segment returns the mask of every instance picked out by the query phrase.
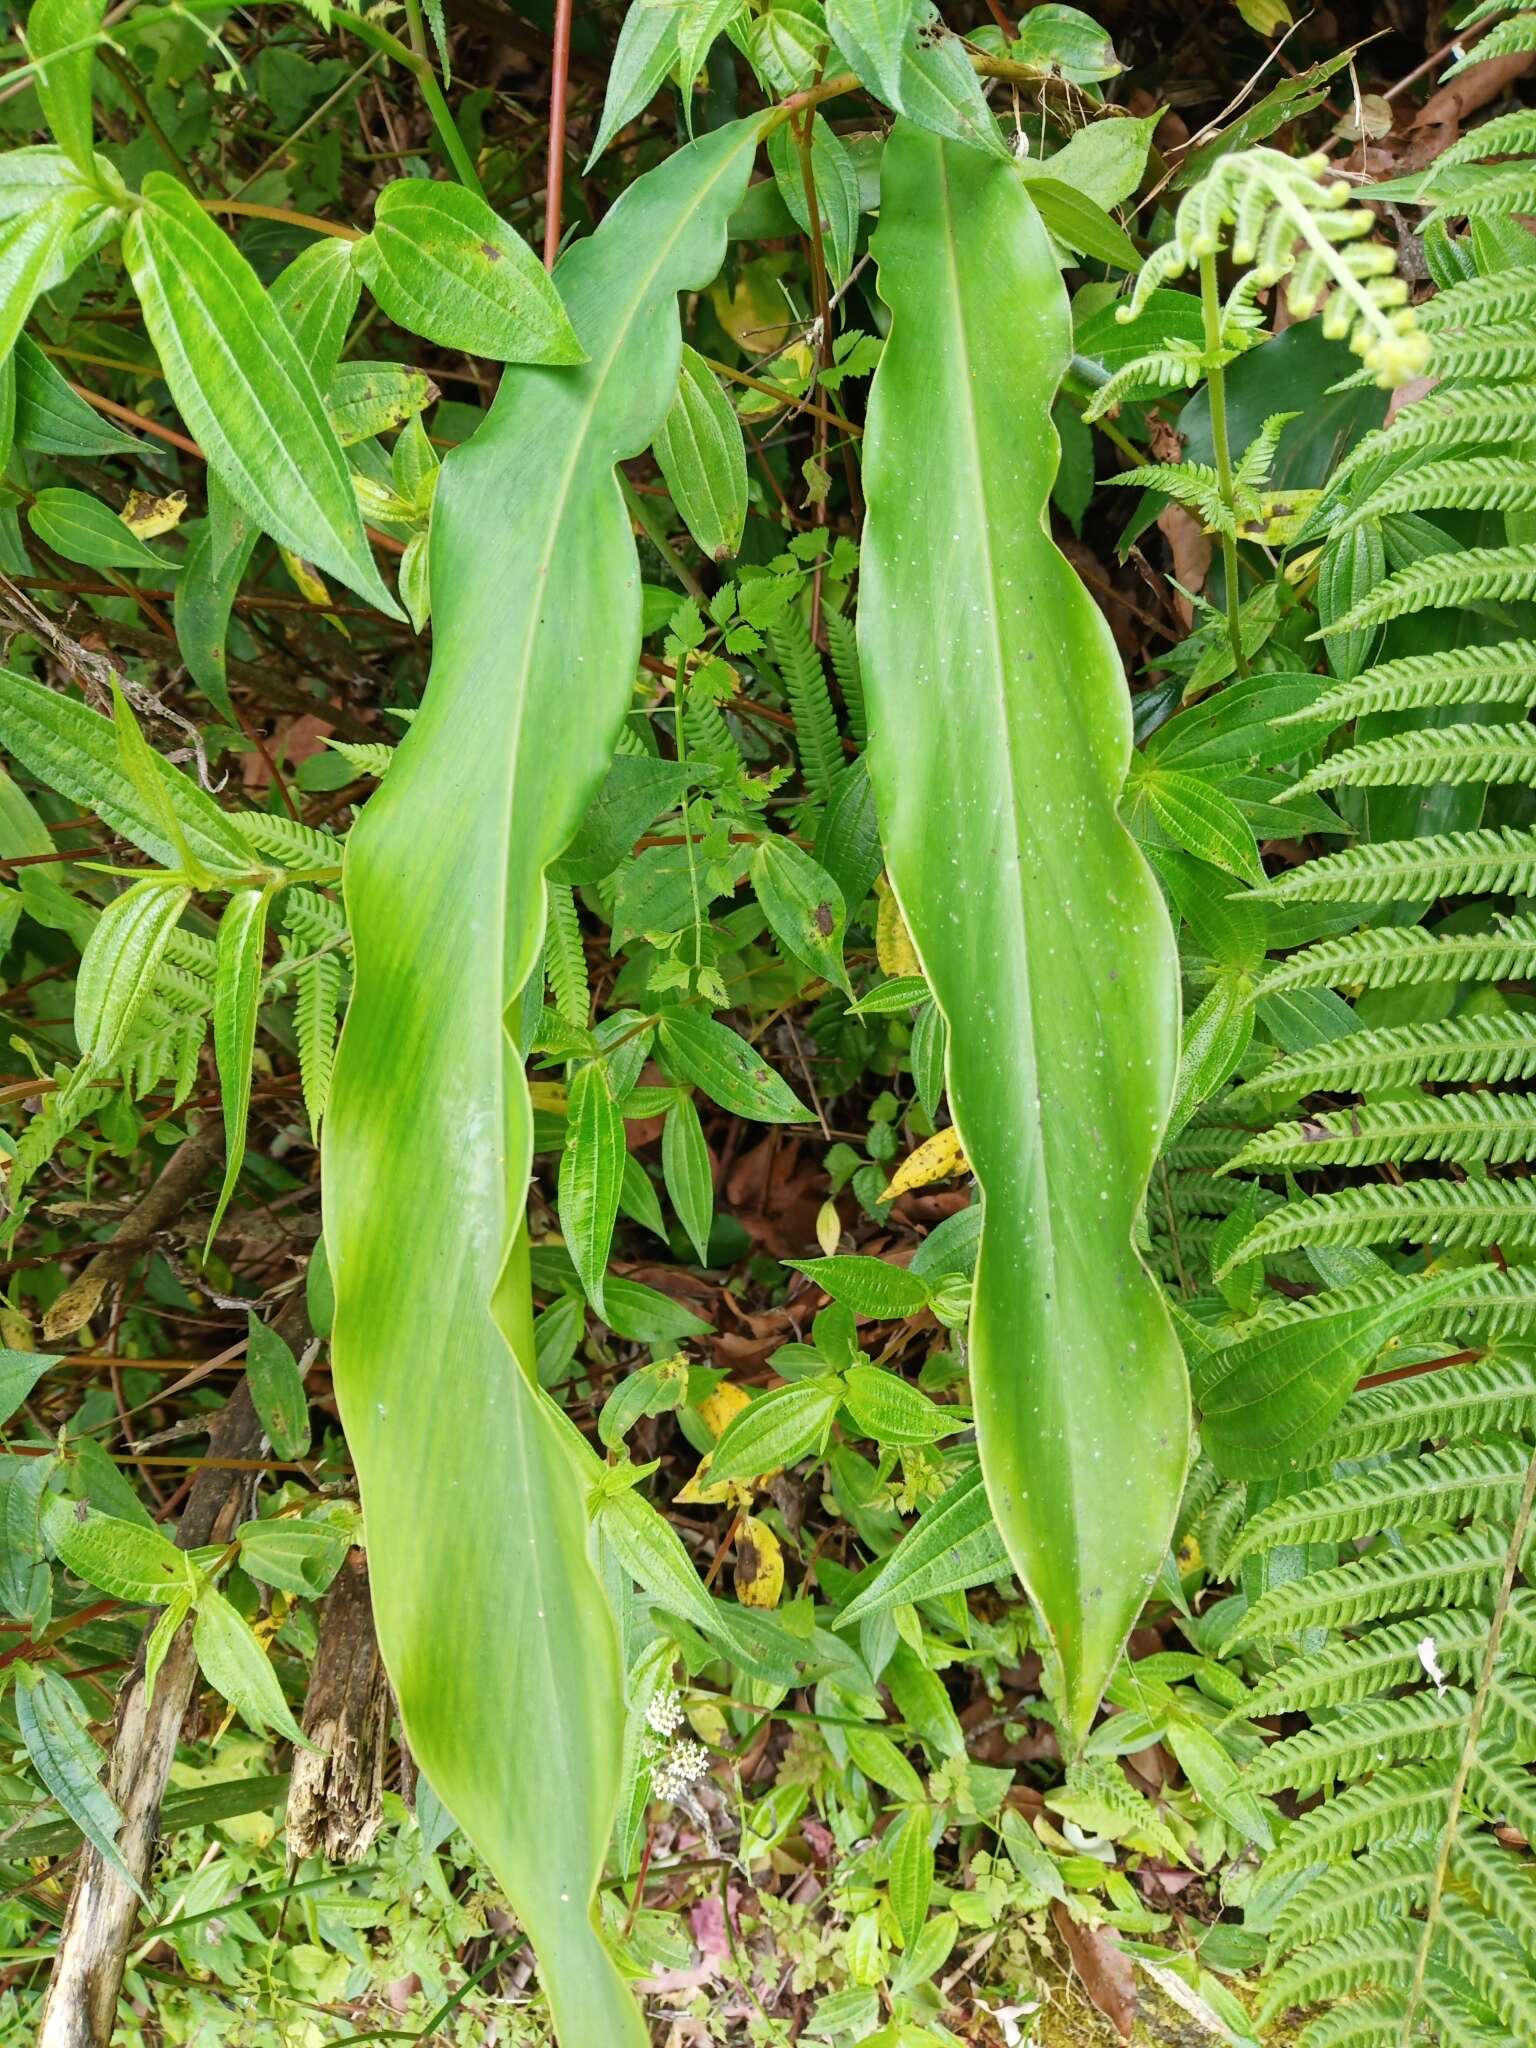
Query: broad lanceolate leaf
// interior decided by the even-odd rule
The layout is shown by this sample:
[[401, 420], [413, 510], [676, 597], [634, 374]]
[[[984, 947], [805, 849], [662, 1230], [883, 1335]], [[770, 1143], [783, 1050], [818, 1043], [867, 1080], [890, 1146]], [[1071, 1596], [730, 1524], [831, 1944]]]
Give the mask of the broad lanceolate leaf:
[[841, 1399], [841, 1382], [831, 1375], [823, 1379], [795, 1382], [763, 1395], [739, 1412], [723, 1432], [711, 1455], [708, 1476], [711, 1484], [728, 1478], [746, 1478], [772, 1472], [822, 1450]]
[[1190, 1438], [1184, 1368], [1160, 1293], [1137, 1259], [1131, 1239], [1174, 1081], [1178, 1006], [1173, 935], [1151, 876], [1115, 814], [1130, 751], [1128, 703], [1105, 622], [1049, 539], [1042, 520], [1057, 461], [1049, 413], [1069, 351], [1067, 306], [1047, 240], [1022, 185], [1007, 168], [899, 124], [885, 152], [877, 260], [893, 323], [870, 403], [860, 645], [872, 735], [869, 761], [887, 842], [887, 867], [930, 986], [949, 1023], [948, 1098], [986, 1206], [972, 1323], [972, 1377], [983, 1466], [996, 1521], [1061, 1659], [1067, 1721], [1082, 1735], [1168, 1544]]
[[[176, 868], [181, 856], [174, 837], [163, 821], [162, 807], [146, 800], [124, 762], [112, 720], [22, 675], [0, 668], [0, 744], [45, 784], [94, 811], [113, 832], [121, 833], [165, 867]], [[169, 763], [158, 757], [155, 764], [187, 846], [195, 858], [211, 868], [244, 874], [254, 865], [250, 848], [210, 795]]]
[[127, 1039], [153, 987], [155, 974], [192, 892], [180, 884], [149, 880], [134, 884], [106, 907], [82, 955], [76, 989], [75, 1030], [81, 1053], [98, 1068], [108, 1068]]
[[534, 253], [480, 197], [461, 185], [405, 177], [387, 185], [376, 200], [374, 231], [354, 246], [353, 261], [370, 291], [393, 321], [448, 348], [503, 361], [550, 364], [578, 364], [584, 355], [552, 281]]
[[663, 1012], [659, 1020], [660, 1047], [664, 1063], [677, 1079], [693, 1085], [730, 1113], [758, 1121], [785, 1122], [809, 1120], [810, 1114], [787, 1086], [746, 1041], [711, 1017], [680, 1008]]
[[90, 456], [118, 453], [142, 454], [144, 445], [97, 412], [78, 396], [41, 348], [26, 335], [18, 335], [13, 354], [16, 378], [15, 436], [18, 444], [39, 453]]
[[248, 1320], [246, 1375], [252, 1401], [277, 1457], [284, 1459], [301, 1458], [308, 1452], [311, 1436], [307, 1397], [297, 1361], [283, 1336], [252, 1313]]
[[105, 0], [35, 0], [26, 21], [27, 50], [37, 69], [36, 86], [45, 117], [57, 143], [89, 178], [94, 172], [91, 93], [95, 46], [105, 8]]
[[838, 1255], [815, 1260], [788, 1261], [809, 1277], [834, 1300], [852, 1309], [856, 1315], [880, 1320], [902, 1318], [919, 1313], [930, 1301], [931, 1291], [926, 1281], [903, 1267], [876, 1258], [858, 1255]]
[[129, 1603], [163, 1604], [192, 1585], [191, 1560], [155, 1528], [88, 1510], [83, 1504], [55, 1497], [45, 1510], [44, 1521], [49, 1544], [73, 1574], [99, 1589]]
[[1190, 1353], [1190, 1374], [1200, 1419], [1202, 1445], [1216, 1468], [1228, 1477], [1246, 1479], [1280, 1475], [1305, 1466], [1305, 1454], [1339, 1414], [1361, 1374], [1397, 1331], [1420, 1319], [1438, 1296], [1451, 1290], [1455, 1274], [1426, 1278], [1407, 1296], [1355, 1310], [1300, 1316], [1199, 1357]]
[[681, 1095], [666, 1116], [662, 1137], [663, 1174], [670, 1201], [702, 1265], [708, 1263], [708, 1242], [713, 1220], [713, 1175], [709, 1151], [696, 1106], [690, 1095]]
[[827, 24], [838, 50], [859, 78], [892, 108], [901, 108], [902, 64], [907, 34], [917, 12], [918, 0], [826, 0]]
[[847, 913], [841, 891], [828, 871], [785, 836], [773, 835], [762, 840], [753, 854], [751, 875], [754, 891], [773, 932], [787, 952], [811, 970], [853, 995], [841, 954]]
[[101, 569], [134, 568], [165, 571], [172, 566], [168, 557], [151, 548], [104, 503], [85, 492], [67, 487], [50, 487], [38, 492], [28, 510], [28, 522], [40, 541], [70, 562]]
[[20, 1406], [43, 1373], [60, 1362], [59, 1355], [31, 1353], [5, 1348], [0, 1350], [0, 1422], [8, 1420]]
[[[242, 512], [218, 474], [210, 472], [208, 487], [209, 516], [188, 547], [176, 593], [174, 619], [179, 651], [197, 685], [233, 723], [228, 691], [226, 642], [231, 608], [260, 533], [257, 524]], [[316, 241], [284, 268], [270, 289], [269, 297], [320, 391], [329, 389], [361, 289], [348, 244], [335, 237]]]
[[628, 705], [641, 633], [635, 546], [613, 466], [649, 446], [675, 394], [681, 342], [674, 294], [712, 279], [754, 155], [755, 123], [722, 128], [635, 183], [556, 275], [587, 361], [576, 368], [509, 371], [485, 427], [444, 463], [432, 529], [435, 657], [424, 706], [348, 842], [346, 890], [358, 964], [324, 1131], [326, 1235], [336, 1289], [335, 1380], [362, 1486], [380, 1637], [413, 1750], [439, 1794], [491, 1863], [534, 1942], [564, 2048], [642, 2048], [643, 2020], [594, 1930], [590, 1911], [618, 1795], [622, 1710], [614, 1625], [588, 1554], [584, 1479], [564, 1423], [537, 1386], [522, 1220], [533, 1127], [525, 1079], [503, 1022], [540, 958], [547, 866], [572, 838], [603, 778]]
[[692, 349], [684, 347], [678, 390], [653, 449], [677, 509], [702, 552], [716, 561], [735, 555], [741, 540], [747, 505], [746, 458], [741, 426], [713, 372]]
[[678, 59], [680, 10], [665, 0], [633, 0], [622, 26], [609, 70], [600, 128], [586, 164], [589, 171], [615, 134], [650, 102], [666, 79]]
[[101, 199], [85, 187], [61, 183], [35, 206], [0, 219], [0, 357], [9, 352], [28, 316], [37, 293], [49, 282], [71, 234]]
[[244, 1157], [251, 1084], [251, 1066], [260, 996], [269, 889], [235, 892], [222, 916], [218, 930], [213, 1019], [216, 1058], [226, 1136], [226, 1170], [209, 1235], [211, 1242], [235, 1187]]
[[559, 1172], [559, 1210], [562, 1232], [586, 1294], [599, 1316], [605, 1316], [603, 1277], [617, 1216], [627, 1153], [623, 1118], [613, 1095], [605, 1064], [596, 1060], [577, 1069], [570, 1086], [566, 1141]]
[[14, 1696], [17, 1723], [32, 1762], [53, 1797], [109, 1866], [144, 1900], [145, 1894], [125, 1865], [115, 1842], [124, 1818], [99, 1780], [105, 1759], [86, 1729], [83, 1713], [69, 1685], [47, 1666], [36, 1672], [23, 1665]]
[[167, 382], [178, 407], [210, 463], [244, 511], [279, 543], [333, 575], [393, 618], [401, 616], [373, 564], [344, 456], [326, 417], [317, 383], [286, 326], [245, 258], [184, 187], [165, 173], [151, 173], [123, 237], [124, 254]]
[[258, 1733], [271, 1730], [303, 1747], [312, 1749], [292, 1715], [269, 1657], [250, 1626], [226, 1597], [211, 1589], [199, 1593], [192, 1637], [199, 1665], [205, 1677]]

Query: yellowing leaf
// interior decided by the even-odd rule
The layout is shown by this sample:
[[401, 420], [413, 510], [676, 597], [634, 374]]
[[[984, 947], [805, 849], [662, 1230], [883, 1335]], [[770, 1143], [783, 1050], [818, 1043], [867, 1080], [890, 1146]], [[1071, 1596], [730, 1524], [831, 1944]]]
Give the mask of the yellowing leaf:
[[1247, 25], [1260, 35], [1272, 38], [1295, 24], [1286, 0], [1237, 0], [1238, 11]]
[[[309, 602], [318, 606], [327, 607], [333, 602], [330, 592], [313, 565], [288, 549], [280, 547], [279, 552], [284, 565], [296, 587]], [[327, 610], [326, 622], [348, 639], [350, 635], [339, 617]]]
[[958, 1131], [952, 1125], [935, 1133], [921, 1144], [903, 1161], [878, 1198], [883, 1202], [893, 1201], [898, 1195], [969, 1170]]
[[736, 1537], [733, 1579], [738, 1598], [744, 1606], [770, 1609], [777, 1606], [783, 1591], [785, 1572], [782, 1548], [776, 1535], [766, 1522], [750, 1515], [742, 1517]]
[[137, 490], [132, 490], [119, 516], [124, 524], [141, 539], [149, 540], [174, 530], [179, 524], [186, 510], [187, 498], [185, 491], [178, 490], [163, 496]]
[[734, 288], [728, 290], [722, 278], [710, 288], [709, 297], [722, 327], [741, 348], [753, 355], [763, 355], [780, 348], [793, 318], [779, 281], [791, 259], [782, 255], [756, 259], [743, 266]]
[[882, 971], [891, 976], [921, 975], [922, 967], [902, 916], [901, 910], [886, 878], [882, 874], [876, 881], [877, 910], [876, 941], [877, 959]]
[[1239, 521], [1239, 537], [1278, 546], [1287, 545], [1302, 529], [1322, 495], [1321, 490], [1266, 491], [1260, 494], [1261, 516], [1256, 519]]
[[698, 1413], [713, 1436], [718, 1439], [726, 1427], [750, 1402], [750, 1397], [744, 1389], [727, 1380], [722, 1382], [699, 1404]]
[[568, 1106], [568, 1093], [564, 1083], [545, 1081], [534, 1081], [529, 1084], [530, 1098], [535, 1109], [563, 1114]]
[[751, 1489], [731, 1480], [713, 1481], [708, 1477], [712, 1454], [705, 1453], [690, 1480], [674, 1496], [674, 1501], [680, 1504], [718, 1506], [730, 1503], [744, 1505], [750, 1503]]

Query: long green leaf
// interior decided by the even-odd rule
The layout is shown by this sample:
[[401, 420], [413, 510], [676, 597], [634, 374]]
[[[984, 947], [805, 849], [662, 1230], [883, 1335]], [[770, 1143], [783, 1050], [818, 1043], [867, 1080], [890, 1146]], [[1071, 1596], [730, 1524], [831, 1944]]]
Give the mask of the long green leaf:
[[344, 457], [326, 417], [316, 380], [250, 265], [185, 188], [164, 173], [151, 173], [124, 235], [124, 253], [151, 337], [176, 403], [217, 473], [244, 510], [282, 545], [333, 574], [390, 617], [402, 616], [380, 578], [370, 552]]
[[226, 1135], [226, 1169], [209, 1234], [211, 1243], [235, 1188], [244, 1157], [251, 1088], [251, 1067], [260, 997], [263, 955], [270, 890], [236, 891], [221, 918], [218, 933], [213, 1017], [216, 1057]]
[[1082, 1734], [1167, 1546], [1190, 1441], [1184, 1367], [1164, 1305], [1130, 1241], [1175, 1076], [1178, 1008], [1173, 939], [1151, 876], [1114, 812], [1130, 749], [1128, 704], [1113, 643], [1100, 615], [1048, 537], [1043, 518], [1058, 459], [1049, 413], [1070, 351], [1067, 304], [1045, 234], [1021, 184], [1005, 166], [898, 124], [885, 154], [877, 257], [893, 328], [874, 386], [868, 430], [860, 646], [873, 734], [869, 758], [893, 885], [950, 1035], [948, 1090], [965, 1151], [986, 1197], [972, 1324], [972, 1377], [984, 1471], [998, 1527], [1060, 1654], [1068, 1722]]
[[122, 1859], [116, 1840], [124, 1818], [98, 1777], [105, 1759], [85, 1728], [82, 1711], [66, 1682], [46, 1667], [35, 1675], [24, 1667], [15, 1697], [17, 1724], [35, 1767], [52, 1796], [112, 1869], [144, 1900], [147, 1896]]
[[358, 966], [325, 1125], [326, 1234], [336, 1289], [334, 1376], [363, 1493], [381, 1644], [414, 1752], [436, 1790], [491, 1863], [537, 1947], [563, 2048], [642, 2048], [642, 2019], [594, 1929], [590, 1908], [618, 1798], [622, 1705], [614, 1625], [589, 1555], [584, 1476], [561, 1419], [537, 1387], [522, 1219], [533, 1126], [525, 1081], [504, 1021], [540, 957], [547, 865], [567, 846], [603, 779], [630, 697], [640, 640], [639, 574], [614, 464], [648, 446], [673, 400], [681, 347], [675, 295], [713, 277], [756, 149], [753, 122], [720, 129], [638, 181], [558, 269], [562, 296], [589, 360], [576, 368], [509, 371], [485, 427], [444, 463], [432, 528], [435, 658], [424, 707], [348, 842], [346, 890]]

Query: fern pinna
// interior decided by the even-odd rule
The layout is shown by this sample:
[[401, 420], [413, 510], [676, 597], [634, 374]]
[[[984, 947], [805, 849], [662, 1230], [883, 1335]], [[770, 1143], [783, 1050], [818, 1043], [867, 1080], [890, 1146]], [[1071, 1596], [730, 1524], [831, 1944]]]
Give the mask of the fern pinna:
[[[1269, 1740], [1242, 1784], [1289, 1815], [1245, 1900], [1247, 1922], [1270, 1942], [1260, 2021], [1310, 2006], [1304, 2048], [1536, 2041], [1536, 1584], [1531, 1567], [1536, 1428], [1536, 1012], [1527, 988], [1536, 977], [1536, 467], [1536, 272], [1519, 215], [1536, 209], [1536, 114], [1499, 115], [1441, 158], [1423, 189], [1434, 296], [1414, 311], [1435, 381], [1343, 455], [1293, 530], [1262, 535], [1290, 552], [1286, 574], [1251, 592], [1228, 583], [1226, 647], [1213, 617], [1214, 669], [1182, 680], [1186, 700], [1236, 672], [1238, 679], [1151, 734], [1137, 790], [1165, 884], [1188, 929], [1186, 970], [1196, 1005], [1186, 1029], [1180, 1112], [1148, 1210], [1148, 1245], [1180, 1295], [1204, 1446], [1181, 1529], [1206, 1572], [1237, 1589], [1189, 1624], [1200, 1646], [1240, 1661], [1254, 1682], [1226, 1728]], [[1241, 539], [1270, 513], [1273, 421], [1223, 479], [1199, 464], [1134, 470], [1120, 480], [1166, 491], [1222, 538], [1229, 574]], [[1225, 737], [1230, 806], [1282, 851], [1263, 872], [1209, 800], [1179, 783], [1212, 775]], [[1489, 29], [1476, 54], [1536, 48], [1536, 9]], [[1241, 284], [1227, 301], [1226, 361], [1242, 353]]]

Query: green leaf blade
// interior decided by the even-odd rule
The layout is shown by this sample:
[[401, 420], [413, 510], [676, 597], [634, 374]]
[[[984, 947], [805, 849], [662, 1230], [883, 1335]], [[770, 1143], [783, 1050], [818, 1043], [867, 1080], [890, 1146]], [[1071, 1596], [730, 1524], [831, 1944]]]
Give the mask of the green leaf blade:
[[402, 616], [373, 563], [344, 457], [326, 417], [314, 376], [249, 264], [185, 188], [166, 174], [151, 173], [124, 235], [124, 252], [149, 332], [178, 408], [215, 469], [245, 512], [283, 546], [333, 575], [392, 619]]
[[1184, 1367], [1162, 1299], [1132, 1247], [1132, 1231], [1173, 1087], [1178, 1005], [1172, 933], [1151, 876], [1114, 813], [1130, 750], [1125, 684], [1105, 624], [1041, 526], [1056, 460], [1046, 418], [1068, 355], [1066, 306], [1048, 245], [1021, 183], [1002, 167], [899, 127], [887, 147], [877, 256], [894, 323], [870, 402], [860, 643], [872, 734], [870, 768], [887, 837], [887, 865], [930, 985], [950, 1025], [949, 1092], [956, 1124], [987, 1204], [972, 1323], [972, 1376], [984, 1470], [998, 1525], [1063, 1662], [1068, 1724], [1081, 1737], [1167, 1545], [1190, 1441]]

